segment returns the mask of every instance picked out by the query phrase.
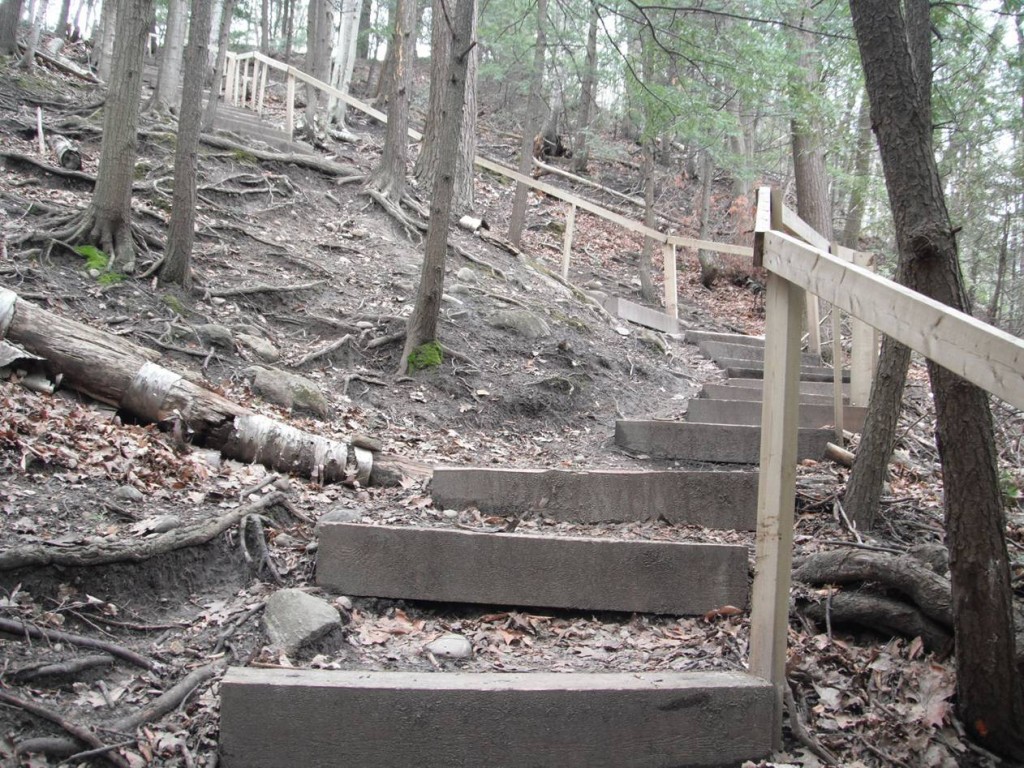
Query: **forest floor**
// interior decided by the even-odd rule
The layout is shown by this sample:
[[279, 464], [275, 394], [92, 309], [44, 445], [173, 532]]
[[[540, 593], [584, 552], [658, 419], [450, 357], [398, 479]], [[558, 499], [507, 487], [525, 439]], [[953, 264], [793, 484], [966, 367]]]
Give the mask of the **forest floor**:
[[[248, 408], [339, 441], [359, 434], [378, 440], [381, 452], [431, 464], [578, 468], [655, 466], [616, 449], [611, 438], [617, 417], [678, 418], [703, 384], [725, 376], [681, 339], [610, 320], [557, 278], [566, 207], [531, 193], [522, 252], [515, 254], [462, 229], [453, 229], [439, 337], [449, 353], [440, 368], [396, 378], [404, 322], [414, 298], [422, 249], [353, 183], [289, 163], [259, 161], [246, 151], [201, 148], [194, 292], [187, 295], [135, 275], [115, 281], [87, 269], [84, 258], [60, 246], [43, 253], [10, 243], [0, 254], [0, 285], [59, 314], [159, 351], [160, 362]], [[30, 391], [14, 378], [0, 381], [0, 561], [43, 542], [71, 553], [113, 541], [144, 544], [158, 534], [223, 516], [279, 490], [296, 515], [264, 513], [268, 562], [255, 559], [236, 526], [209, 542], [132, 563], [0, 568], [0, 694], [42, 705], [70, 725], [93, 727], [123, 765], [214, 766], [217, 760], [219, 678], [225, 664], [329, 668], [511, 670], [598, 670], [739, 669], [745, 663], [749, 624], [746, 614], [689, 618], [456, 606], [326, 595], [346, 618], [343, 630], [292, 658], [268, 647], [259, 616], [266, 598], [282, 586], [314, 589], [315, 520], [337, 510], [362, 519], [496, 530], [510, 521], [469, 510], [436, 509], [423, 482], [388, 488], [322, 484], [221, 458], [60, 387], [54, 394]], [[787, 720], [785, 750], [763, 766], [832, 764], [848, 766], [985, 766], [1001, 764], [968, 742], [955, 715], [952, 657], [924, 650], [922, 641], [793, 616], [788, 669], [802, 728]], [[796, 557], [842, 547], [906, 552], [917, 544], [943, 542], [941, 491], [924, 370], [915, 365], [893, 472], [876, 533], [851, 532], [837, 503], [848, 469], [807, 461], [799, 470]], [[95, 173], [99, 156], [98, 115], [78, 107], [98, 102], [96, 87], [42, 69], [30, 75], [0, 66], [0, 208], [7, 241], [37, 227], [39, 209], [80, 209], [93, 191], [90, 180], [45, 173], [23, 157], [43, 162], [35, 142], [36, 106], [42, 107], [44, 127], [80, 142], [86, 173]], [[573, 285], [638, 300], [638, 241], [599, 219], [579, 215], [570, 276]], [[689, 327], [761, 333], [764, 312], [744, 273], [705, 290], [691, 253], [680, 266], [680, 317]], [[162, 135], [163, 117], [144, 116], [138, 163], [135, 223], [164, 236], [174, 149]], [[56, 765], [59, 758], [13, 752], [24, 739], [65, 734], [8, 699], [0, 699], [0, 757], [9, 765]], [[311, 379], [327, 401], [320, 414], [270, 403], [256, 393], [252, 379], [260, 365], [290, 371]], [[591, 167], [594, 181], [636, 195], [639, 177], [629, 145], [608, 141]], [[753, 543], [749, 534], [687, 530], [652, 524], [586, 526], [586, 534], [665, 540], [693, 537]], [[353, 117], [355, 141], [330, 145], [334, 160], [368, 172], [381, 152], [381, 126]], [[724, 178], [716, 183], [714, 240], [750, 241], [749, 205], [735, 204]], [[497, 236], [505, 232], [514, 187], [482, 172], [477, 179], [477, 210]], [[660, 206], [674, 212], [680, 234], [695, 235], [696, 182], [668, 174]], [[96, 655], [66, 637], [19, 634], [20, 623], [113, 644], [117, 659], [40, 675], [38, 667]], [[999, 415], [1008, 492], [1019, 484], [1021, 415], [1007, 410]], [[475, 652], [466, 660], [438, 659], [423, 648], [448, 631], [468, 637]], [[1018, 597], [1024, 572], [1024, 519], [1015, 505], [1007, 519]], [[481, 153], [509, 162], [518, 143], [483, 119]], [[529, 313], [548, 329], [534, 338], [497, 326], [509, 308]], [[793, 592], [804, 602], [828, 603], [835, 590], [798, 586]], [[580, 534], [582, 527], [535, 518], [520, 526]], [[125, 720], [164, 692], [163, 707], [140, 723]], [[142, 253], [140, 271], [154, 259]]]

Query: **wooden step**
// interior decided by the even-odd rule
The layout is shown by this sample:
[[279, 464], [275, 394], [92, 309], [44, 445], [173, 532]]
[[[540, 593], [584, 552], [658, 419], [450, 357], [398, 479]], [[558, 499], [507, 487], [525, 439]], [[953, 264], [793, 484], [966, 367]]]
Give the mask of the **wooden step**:
[[[703, 355], [713, 360], [748, 360], [757, 362], [763, 368], [764, 356], [764, 347], [713, 341], [701, 341], [698, 346]], [[801, 353], [801, 366], [819, 367], [821, 363], [820, 357], [811, 353]]]
[[[700, 394], [701, 398], [725, 400], [751, 400], [760, 402], [763, 398], [763, 388], [760, 384], [762, 380], [748, 379], [750, 380], [737, 379], [736, 382], [751, 381], [751, 386], [744, 386], [739, 383], [733, 384], [705, 384]], [[815, 390], [807, 390], [804, 385], [818, 385], [820, 382], [801, 382], [799, 399], [801, 404], [831, 406], [833, 402], [833, 397], [831, 393], [831, 383], [829, 387], [829, 394], [817, 394]], [[848, 404], [850, 398], [846, 395], [842, 400]], [[757, 382], [759, 386], [754, 386], [753, 382]]]
[[[696, 423], [650, 420], [620, 420], [616, 422], [615, 443], [630, 452], [657, 458], [724, 463], [757, 464], [760, 459], [760, 426]], [[834, 438], [833, 430], [824, 429], [799, 429], [797, 459], [823, 459], [826, 444]]]
[[679, 329], [678, 321], [666, 313], [629, 301], [620, 297], [610, 296], [604, 303], [605, 309], [611, 314], [623, 320], [666, 333], [677, 333]]
[[[701, 422], [705, 423], [761, 425], [762, 401], [734, 400], [696, 398], [689, 401], [686, 417], [686, 422]], [[798, 424], [801, 428], [823, 428], [835, 425], [835, 412], [832, 403], [814, 405], [801, 402], [799, 407]], [[843, 415], [843, 429], [858, 432], [862, 430], [867, 408], [846, 406]]]
[[[811, 394], [832, 397], [834, 390], [834, 383], [831, 378], [827, 382], [815, 381], [800, 381], [798, 390], [803, 394]], [[764, 383], [763, 378], [738, 378], [726, 380], [727, 385], [758, 389], [763, 391]], [[841, 385], [844, 396], [849, 396], [850, 386], [848, 382]]]
[[719, 332], [700, 330], [687, 330], [685, 333], [685, 339], [687, 343], [698, 344], [703, 341], [715, 341], [734, 344], [742, 344], [750, 346], [763, 348], [765, 344], [764, 337], [741, 334]]
[[439, 528], [393, 527], [321, 522], [316, 576], [318, 584], [333, 591], [352, 595], [404, 599], [501, 605], [697, 615], [725, 605], [746, 607], [748, 592], [747, 550], [745, 546], [475, 532]]
[[439, 467], [434, 470], [430, 491], [435, 504], [448, 508], [462, 509], [473, 506], [484, 512], [503, 514], [533, 513], [558, 520], [590, 523], [643, 521], [663, 519], [674, 525], [694, 525], [720, 529], [753, 530], [756, 523], [757, 489], [757, 471], [718, 472], [673, 470], [667, 471], [621, 470], [586, 471], [460, 467]]
[[[727, 376], [733, 378], [744, 378], [763, 379], [764, 373], [764, 367], [763, 362], [722, 358], [714, 362], [725, 371]], [[799, 374], [800, 380], [805, 381], [831, 382], [834, 376], [833, 369], [825, 366], [811, 366], [801, 365]], [[842, 371], [843, 382], [849, 382], [849, 371]]]
[[740, 672], [552, 673], [461, 673], [260, 669], [235, 667], [228, 670], [220, 685], [220, 758], [224, 768], [310, 768], [331, 766], [445, 768], [636, 768], [733, 766], [767, 756], [772, 750], [774, 693], [770, 683]]

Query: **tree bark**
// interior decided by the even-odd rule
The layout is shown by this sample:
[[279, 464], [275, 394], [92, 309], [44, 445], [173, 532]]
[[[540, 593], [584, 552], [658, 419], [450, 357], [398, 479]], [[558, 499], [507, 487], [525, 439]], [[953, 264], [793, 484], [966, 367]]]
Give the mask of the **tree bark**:
[[[657, 221], [654, 208], [656, 187], [655, 180], [655, 149], [656, 137], [648, 134], [643, 145], [644, 218], [644, 223], [647, 227], [656, 228]], [[654, 248], [654, 241], [649, 237], [645, 237], [642, 245], [639, 262], [639, 274], [641, 289], [641, 296], [645, 302], [652, 303], [658, 299], [652, 276], [652, 256]]]
[[211, 132], [213, 129], [227, 57], [231, 21], [235, 0], [222, 0], [220, 24], [217, 42], [217, 50], [212, 82], [207, 102], [203, 111], [202, 128], [203, 132]]
[[356, 47], [356, 56], [361, 60], [365, 60], [369, 58], [369, 39], [371, 31], [371, 22], [372, 4], [367, 0], [362, 5], [359, 18]]
[[98, 35], [98, 44], [94, 47], [92, 55], [97, 74], [102, 82], [109, 83], [112, 71], [116, 28], [119, 22], [118, 13], [119, 2], [115, 0], [103, 0], [101, 7]]
[[0, 55], [14, 55], [17, 51], [17, 31], [22, 9], [23, 0], [4, 0], [0, 5]]
[[38, 47], [48, 8], [48, 0], [39, 0], [32, 23], [29, 37], [26, 43], [26, 50], [20, 62], [19, 66], [30, 72], [34, 70], [35, 64], [35, 52]]
[[181, 81], [181, 72], [183, 49], [188, 18], [185, 0], [169, 0], [168, 7], [167, 27], [161, 53], [157, 82], [149, 108], [161, 111], [176, 110], [178, 106], [178, 86]]
[[[48, 372], [63, 375], [63, 384], [95, 400], [127, 411], [139, 418], [185, 434], [192, 443], [219, 450], [227, 458], [264, 464], [272, 469], [318, 478], [326, 483], [349, 481], [348, 444], [306, 432], [257, 414], [195, 384], [172, 371], [153, 363], [160, 355], [124, 339], [49, 312], [0, 288], [0, 305], [13, 307], [7, 317], [6, 338], [45, 359]], [[423, 480], [431, 474], [428, 466], [406, 459], [375, 454], [369, 480], [372, 485], [396, 485], [404, 476]]]
[[396, 19], [391, 47], [394, 52], [394, 76], [392, 80], [394, 89], [388, 99], [388, 119], [385, 143], [381, 159], [367, 181], [367, 186], [394, 202], [399, 202], [405, 190], [408, 150], [409, 92], [412, 81], [416, 34], [415, 24], [417, 17], [416, 0], [398, 0]]
[[[307, 49], [305, 71], [323, 83], [330, 80], [330, 61], [332, 26], [331, 4], [326, 0], [310, 0], [307, 23]], [[323, 119], [326, 107], [325, 96], [319, 89], [307, 84], [306, 89], [306, 121], [311, 130], [317, 121]]]
[[[710, 227], [710, 211], [712, 180], [714, 169], [711, 153], [706, 149], [700, 151], [700, 179], [701, 183], [699, 208], [700, 214], [700, 227], [698, 237], [703, 240], [709, 239]], [[718, 255], [712, 251], [701, 249], [697, 254], [700, 273], [700, 281], [703, 286], [711, 290], [721, 271], [721, 261]]]
[[[518, 171], [524, 175], [530, 175], [533, 164], [533, 140], [542, 121], [543, 99], [542, 94], [547, 44], [547, 0], [537, 0], [537, 33], [534, 54], [533, 68], [531, 73], [527, 111], [523, 121], [522, 138]], [[509, 222], [508, 239], [515, 249], [520, 247], [525, 221], [528, 187], [521, 183], [517, 183]]]
[[842, 243], [848, 248], [859, 250], [859, 240], [865, 211], [873, 148], [873, 139], [871, 130], [870, 103], [866, 94], [864, 94], [859, 111], [853, 173], [848, 210], [842, 235]]
[[589, 18], [585, 66], [581, 89], [581, 100], [577, 135], [574, 148], [571, 169], [574, 173], [580, 174], [586, 172], [589, 160], [589, 136], [596, 106], [595, 96], [597, 72], [597, 33], [599, 17], [597, 5], [592, 3]]
[[[340, 17], [340, 31], [335, 46], [335, 52], [332, 75], [332, 84], [345, 94], [349, 91], [356, 55], [356, 43], [357, 27], [363, 0], [343, 0]], [[340, 99], [332, 99], [331, 120], [344, 127], [347, 108], [346, 102]]]
[[260, 52], [269, 56], [270, 52], [271, 29], [270, 24], [270, 0], [262, 0], [261, 7], [260, 32]]
[[414, 309], [408, 323], [406, 337], [399, 368], [400, 375], [407, 371], [409, 355], [422, 345], [436, 340], [438, 318], [442, 296], [449, 227], [456, 174], [460, 153], [459, 148], [470, 58], [475, 47], [473, 33], [476, 0], [457, 0], [454, 13], [444, 91], [444, 103], [441, 115], [440, 152], [432, 186], [430, 220], [426, 238], [424, 260]]
[[192, 0], [191, 22], [187, 49], [185, 53], [185, 76], [183, 84], [175, 154], [171, 217], [168, 232], [167, 248], [159, 274], [161, 282], [177, 283], [189, 291], [192, 283], [191, 256], [194, 240], [194, 225], [196, 213], [196, 165], [201, 127], [203, 74], [206, 68], [210, 23], [210, 3], [206, 0]]
[[[937, 440], [943, 467], [945, 513], [953, 599], [956, 652], [958, 713], [969, 733], [987, 749], [1011, 760], [1024, 760], [1024, 689], [1015, 664], [1014, 614], [992, 419], [986, 392], [929, 361], [929, 371], [937, 415]], [[896, 230], [903, 276], [909, 287], [957, 309], [970, 312], [957, 259], [957, 248], [933, 151], [929, 86], [926, 93], [921, 72], [926, 63], [930, 73], [930, 13], [928, 0], [905, 0], [906, 11], [888, 0], [851, 0], [850, 5], [859, 47]], [[914, 54], [927, 49], [927, 57]]]
[[70, 16], [70, 0], [62, 0], [55, 29], [56, 34], [64, 38], [68, 38], [68, 23]]

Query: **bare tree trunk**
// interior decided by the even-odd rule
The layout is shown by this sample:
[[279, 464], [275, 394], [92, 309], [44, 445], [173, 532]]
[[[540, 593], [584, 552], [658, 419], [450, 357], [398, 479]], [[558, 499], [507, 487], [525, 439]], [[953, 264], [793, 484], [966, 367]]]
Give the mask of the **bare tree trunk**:
[[[542, 121], [543, 100], [542, 93], [546, 57], [547, 0], [537, 0], [537, 33], [531, 77], [528, 107], [523, 123], [519, 165], [518, 169], [521, 174], [527, 175], [531, 173], [533, 162], [533, 139]], [[524, 229], [528, 189], [524, 184], [517, 182], [509, 224], [508, 238], [512, 245], [518, 248], [521, 243], [522, 233]]]
[[[656, 187], [655, 180], [655, 147], [656, 137], [648, 135], [643, 145], [644, 213], [644, 221], [645, 225], [652, 228], [656, 227], [656, 216], [654, 207]], [[654, 248], [654, 243], [650, 237], [645, 237], [640, 254], [639, 267], [639, 273], [641, 288], [641, 296], [645, 302], [653, 303], [658, 299], [652, 276], [652, 255]]]
[[[381, 109], [387, 106], [390, 95], [394, 89], [395, 61], [396, 52], [392, 42], [388, 42], [383, 61], [380, 66], [380, 71], [377, 82], [375, 98], [373, 104], [376, 108]], [[389, 16], [389, 27], [393, 30], [396, 26], [398, 13], [397, 0], [388, 0], [387, 5]]]
[[166, 32], [162, 48], [157, 83], [148, 108], [163, 112], [177, 109], [178, 89], [181, 78], [181, 67], [186, 27], [188, 23], [185, 0], [169, 0]]
[[192, 0], [192, 15], [187, 48], [185, 52], [185, 71], [175, 153], [174, 176], [171, 217], [168, 232], [167, 248], [159, 274], [161, 282], [179, 283], [186, 291], [192, 286], [191, 254], [194, 241], [194, 224], [196, 212], [196, 165], [201, 127], [203, 74], [207, 65], [207, 52], [210, 28], [210, 3], [206, 0]]
[[372, 3], [367, 0], [362, 3], [362, 7], [359, 19], [356, 49], [356, 56], [361, 60], [366, 60], [369, 56], [369, 39], [371, 31], [371, 23]]
[[0, 55], [14, 55], [17, 51], [17, 32], [23, 4], [22, 0], [4, 0], [0, 5]]
[[[699, 209], [700, 213], [700, 223], [699, 238], [703, 240], [710, 239], [710, 212], [711, 194], [714, 169], [713, 159], [708, 149], [700, 150], [700, 176], [701, 184]], [[720, 259], [715, 252], [701, 249], [697, 254], [700, 271], [700, 279], [702, 286], [711, 290], [721, 271]]]
[[412, 80], [412, 68], [414, 62], [417, 12], [415, 0], [398, 0], [395, 25], [391, 48], [395, 52], [394, 63], [394, 90], [388, 100], [388, 119], [385, 143], [381, 160], [366, 182], [368, 187], [397, 203], [404, 194], [408, 152], [409, 91]]
[[213, 131], [221, 85], [224, 73], [228, 49], [231, 21], [235, 0], [223, 0], [220, 27], [218, 36], [216, 62], [208, 99], [203, 112], [202, 123], [202, 131]]
[[224, 7], [224, 0], [210, 0], [212, 4], [210, 37], [208, 44], [207, 62], [208, 74], [215, 70], [217, 56], [220, 48], [219, 44], [222, 18]]
[[1010, 212], [1004, 213], [1003, 233], [998, 260], [996, 282], [986, 314], [989, 323], [999, 326], [1000, 311], [1008, 260], [1010, 225]]
[[[442, 133], [447, 94], [446, 74], [451, 62], [452, 31], [447, 13], [444, 9], [445, 0], [434, 0], [431, 36], [431, 82], [428, 97], [428, 111], [420, 153], [413, 171], [422, 189], [432, 189], [437, 171], [441, 166], [441, 156], [446, 147]], [[453, 193], [453, 208], [460, 213], [472, 210], [474, 197], [473, 193], [474, 163], [476, 144], [476, 102], [475, 87], [477, 64], [477, 51], [475, 47], [468, 54], [465, 95], [461, 131], [462, 135]], [[475, 9], [471, 35], [475, 35]]]
[[99, 42], [95, 47], [93, 54], [96, 58], [97, 75], [104, 82], [109, 83], [110, 81], [114, 51], [116, 26], [119, 22], [118, 15], [118, 0], [103, 0], [101, 9], [99, 35]]
[[597, 32], [599, 16], [596, 4], [592, 4], [589, 18], [585, 68], [581, 88], [581, 101], [577, 136], [573, 150], [572, 171], [578, 174], [586, 172], [589, 160], [589, 141], [590, 131], [596, 105], [595, 97], [597, 70]]
[[[332, 27], [331, 4], [326, 0], [310, 0], [307, 23], [307, 55], [305, 71], [317, 79], [325, 82], [330, 79], [330, 59]], [[323, 118], [326, 107], [325, 96], [319, 89], [307, 84], [306, 89], [306, 123], [312, 131], [316, 123]]]
[[842, 242], [846, 247], [857, 250], [865, 209], [870, 172], [872, 155], [874, 148], [870, 116], [870, 103], [865, 93], [862, 100], [859, 112], [852, 185], [847, 215], [842, 236]]
[[19, 65], [30, 72], [34, 70], [35, 64], [35, 52], [38, 47], [43, 27], [48, 9], [48, 0], [39, 0], [32, 23], [31, 31], [28, 39], [26, 43], [26, 51]]
[[[346, 95], [349, 91], [356, 55], [356, 45], [357, 29], [363, 0], [343, 0], [340, 17], [340, 31], [335, 46], [334, 69], [332, 73], [332, 84]], [[347, 108], [346, 102], [340, 99], [335, 99], [331, 107], [332, 121], [344, 126]]]
[[399, 367], [399, 374], [405, 374], [409, 367], [409, 356], [424, 344], [434, 341], [437, 335], [437, 322], [442, 296], [450, 217], [456, 171], [460, 153], [459, 148], [470, 54], [475, 48], [473, 34], [476, 0], [457, 0], [454, 15], [452, 37], [449, 47], [449, 64], [447, 68], [445, 102], [442, 112], [440, 139], [442, 143], [439, 164], [434, 175], [431, 197], [430, 223], [427, 234], [422, 272], [415, 306], [407, 327], [406, 340]]
[[270, 49], [271, 32], [270, 27], [270, 0], [262, 0], [260, 26], [261, 33], [260, 44], [260, 51], [265, 55], [270, 55]]
[[68, 35], [68, 23], [70, 15], [70, 0], [62, 0], [55, 29], [56, 34], [66, 38]]
[[[953, 597], [957, 677], [957, 712], [966, 729], [982, 746], [1012, 761], [1024, 761], [1024, 687], [1016, 666], [1013, 603], [992, 419], [986, 392], [932, 362], [928, 365], [937, 415], [937, 439], [943, 470], [945, 515]], [[957, 258], [957, 248], [933, 151], [930, 99], [922, 84], [930, 82], [930, 59], [914, 55], [930, 49], [930, 10], [928, 0], [905, 0], [906, 11], [888, 0], [851, 0], [850, 5], [861, 56], [897, 234], [901, 262], [908, 286], [959, 310], [970, 311]], [[922, 65], [928, 64], [928, 74], [922, 77]]]

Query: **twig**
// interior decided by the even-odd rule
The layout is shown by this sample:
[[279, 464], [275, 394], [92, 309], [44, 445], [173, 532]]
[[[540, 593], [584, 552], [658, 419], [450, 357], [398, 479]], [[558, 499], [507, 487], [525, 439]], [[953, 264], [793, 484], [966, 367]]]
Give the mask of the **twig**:
[[38, 665], [17, 670], [12, 675], [12, 679], [18, 682], [25, 682], [44, 677], [72, 675], [95, 667], [112, 665], [115, 661], [114, 657], [108, 654], [96, 654], [68, 660], [63, 662]]
[[270, 473], [256, 484], [242, 489], [239, 494], [240, 501], [243, 501], [251, 495], [257, 493], [263, 489], [271, 485], [281, 478], [277, 473]]
[[216, 656], [222, 652], [225, 644], [234, 634], [238, 629], [252, 618], [263, 611], [265, 607], [265, 603], [261, 603], [251, 608], [241, 617], [230, 624], [218, 637], [212, 655]]
[[12, 635], [37, 639], [44, 639], [51, 642], [63, 642], [104, 651], [110, 654], [142, 668], [153, 671], [158, 671], [162, 669], [162, 665], [158, 662], [143, 656], [120, 645], [97, 639], [71, 633], [41, 628], [16, 619], [9, 619], [0, 617], [0, 632]]
[[843, 546], [873, 551], [889, 553], [897, 555], [905, 555], [905, 551], [897, 548], [868, 544], [861, 542], [852, 542], [833, 539], [818, 540], [822, 544], [837, 546]]
[[108, 751], [105, 744], [94, 734], [86, 728], [70, 722], [51, 710], [34, 702], [22, 699], [0, 690], [0, 702], [19, 708], [55, 724], [79, 741], [95, 749], [103, 749], [102, 755], [107, 761], [120, 768], [129, 768], [129, 764], [120, 755], [112, 754]]
[[789, 717], [790, 728], [794, 737], [827, 765], [832, 766], [840, 765], [834, 755], [811, 735], [802, 722], [791, 687], [787, 680], [784, 686], [784, 694], [785, 704]]

